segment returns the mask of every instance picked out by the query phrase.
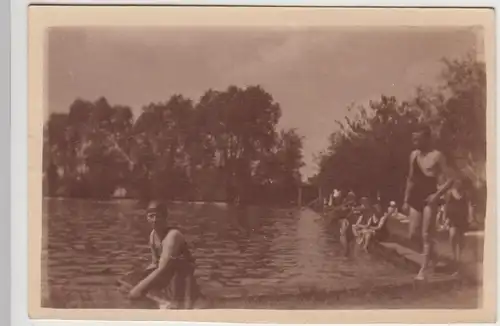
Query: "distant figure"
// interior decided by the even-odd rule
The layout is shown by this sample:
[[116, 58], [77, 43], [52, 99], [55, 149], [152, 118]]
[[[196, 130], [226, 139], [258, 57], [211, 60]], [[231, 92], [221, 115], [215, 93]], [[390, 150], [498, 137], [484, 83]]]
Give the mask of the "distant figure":
[[465, 244], [464, 237], [469, 225], [469, 221], [473, 220], [473, 206], [470, 199], [469, 188], [466, 183], [468, 181], [463, 178], [455, 181], [451, 189], [447, 194], [445, 198], [444, 213], [444, 218], [448, 221], [449, 225], [450, 243], [453, 255], [454, 274], [457, 275], [460, 273], [460, 264], [462, 251]]
[[379, 202], [374, 205], [374, 210], [368, 222], [368, 226], [366, 228], [363, 232], [364, 236], [363, 242], [365, 251], [369, 251], [371, 247], [373, 241], [383, 241], [387, 239], [389, 235], [386, 222], [388, 217], [392, 214], [389, 209], [385, 214]]
[[166, 205], [156, 201], [149, 204], [146, 215], [147, 221], [151, 224], [153, 229], [150, 235], [149, 243], [151, 248], [152, 257], [152, 261], [146, 270], [146, 277], [136, 285], [130, 292], [129, 297], [133, 299], [139, 298], [153, 288], [168, 288], [173, 306], [170, 308], [187, 309], [192, 309], [195, 301], [202, 297], [194, 276], [194, 261], [184, 237], [182, 233], [176, 229], [167, 226], [168, 211]]
[[374, 213], [372, 206], [371, 208], [371, 203], [368, 197], [363, 197], [360, 201], [361, 205], [359, 211], [355, 210], [358, 216], [356, 223], [352, 227], [353, 233], [356, 238], [359, 245], [366, 249], [364, 241], [365, 237], [364, 231], [367, 230], [370, 225], [371, 218]]
[[[409, 234], [411, 239], [419, 243], [423, 243], [423, 253], [424, 259], [420, 270], [415, 279], [424, 281], [433, 252], [433, 237], [435, 232], [437, 207], [439, 199], [450, 187], [451, 182], [448, 178], [448, 169], [444, 155], [440, 151], [436, 150], [432, 147], [431, 131], [429, 127], [424, 127], [413, 134], [413, 142], [416, 149], [410, 154], [409, 171], [406, 187], [404, 200], [403, 211], [408, 212], [410, 223]], [[438, 188], [438, 184], [439, 178], [447, 178], [442, 186]]]
[[391, 216], [397, 216], [399, 212], [395, 201], [391, 201], [388, 208], [387, 213]]
[[342, 195], [341, 191], [337, 189], [334, 189], [333, 193], [333, 197], [336, 198], [341, 197]]
[[355, 239], [352, 229], [353, 221], [355, 217], [354, 212], [354, 208], [356, 204], [355, 199], [355, 194], [351, 192], [346, 195], [346, 197], [342, 202], [340, 197], [337, 197], [337, 200], [341, 203], [335, 209], [334, 214], [338, 217], [340, 232], [340, 240], [343, 246], [344, 250], [344, 256], [349, 256]]

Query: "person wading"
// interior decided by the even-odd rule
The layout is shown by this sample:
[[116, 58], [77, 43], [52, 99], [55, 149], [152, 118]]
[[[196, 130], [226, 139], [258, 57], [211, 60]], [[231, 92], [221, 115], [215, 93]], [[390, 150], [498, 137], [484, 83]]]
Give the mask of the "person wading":
[[[413, 143], [416, 149], [410, 154], [410, 163], [404, 200], [403, 209], [409, 216], [410, 224], [409, 233], [410, 239], [423, 245], [423, 259], [421, 268], [416, 278], [418, 280], [424, 280], [428, 271], [428, 267], [433, 251], [433, 236], [435, 232], [437, 207], [437, 204], [441, 196], [448, 190], [452, 183], [449, 173], [448, 167], [444, 155], [440, 152], [432, 147], [431, 131], [429, 127], [424, 127], [413, 134]], [[442, 186], [438, 187], [439, 179], [444, 179]]]
[[152, 226], [153, 229], [151, 233], [149, 242], [152, 254], [152, 262], [146, 271], [146, 276], [129, 292], [129, 299], [137, 299], [141, 297], [153, 288], [167, 288], [171, 304], [170, 308], [187, 309], [192, 309], [195, 302], [202, 297], [194, 276], [194, 261], [183, 234], [178, 230], [167, 226], [168, 211], [166, 205], [160, 202], [154, 201], [149, 204], [146, 215], [148, 221]]

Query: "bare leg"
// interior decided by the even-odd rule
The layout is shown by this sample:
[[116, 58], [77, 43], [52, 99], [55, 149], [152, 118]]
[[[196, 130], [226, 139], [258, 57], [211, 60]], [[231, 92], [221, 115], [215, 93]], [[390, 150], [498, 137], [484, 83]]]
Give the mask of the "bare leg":
[[409, 226], [409, 238], [416, 246], [422, 250], [422, 238], [421, 240], [422, 232], [422, 213], [410, 207], [408, 219], [409, 218], [410, 223]]
[[371, 241], [372, 235], [373, 237], [373, 232], [371, 230], [367, 230], [365, 231], [364, 240], [364, 247], [365, 251], [368, 251]]
[[434, 238], [435, 228], [436, 208], [431, 206], [426, 206], [423, 211], [422, 226], [423, 253], [423, 260], [421, 269], [418, 276], [419, 279], [423, 279], [425, 276], [424, 274], [427, 270], [430, 262], [433, 258], [433, 253]]
[[459, 241], [458, 237], [457, 228], [455, 227], [451, 227], [450, 230], [450, 243], [452, 251], [453, 257], [453, 268], [456, 269], [458, 261], [459, 251]]
[[465, 236], [463, 230], [462, 230], [458, 228], [456, 232], [457, 234], [457, 240], [456, 251], [455, 256], [456, 254], [457, 273], [459, 271], [462, 253], [465, 243]]

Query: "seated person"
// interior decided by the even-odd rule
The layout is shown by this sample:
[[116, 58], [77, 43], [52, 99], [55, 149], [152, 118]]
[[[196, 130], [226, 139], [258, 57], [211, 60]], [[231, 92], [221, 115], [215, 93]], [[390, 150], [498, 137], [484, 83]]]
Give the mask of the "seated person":
[[373, 214], [369, 220], [368, 225], [363, 232], [364, 237], [363, 242], [365, 251], [368, 251], [373, 240], [378, 241], [382, 241], [388, 238], [389, 234], [386, 223], [387, 219], [390, 215], [390, 211], [384, 214], [380, 204], [374, 204], [374, 210]]
[[387, 214], [392, 217], [393, 216], [397, 216], [398, 214], [398, 209], [395, 201], [391, 201], [387, 210]]
[[371, 216], [373, 215], [373, 209], [371, 205], [370, 201], [368, 197], [363, 197], [361, 200], [361, 204], [359, 208], [354, 210], [355, 214], [359, 216], [356, 222], [352, 227], [353, 234], [357, 239], [358, 244], [362, 245], [364, 241], [364, 231], [368, 228]]

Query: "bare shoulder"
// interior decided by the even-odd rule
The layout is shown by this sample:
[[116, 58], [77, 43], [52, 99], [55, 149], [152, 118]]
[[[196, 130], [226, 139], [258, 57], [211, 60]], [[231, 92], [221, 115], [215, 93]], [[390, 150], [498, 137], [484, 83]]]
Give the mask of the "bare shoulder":
[[179, 230], [175, 229], [169, 231], [167, 235], [164, 240], [164, 243], [178, 243], [183, 241], [184, 240], [184, 236], [183, 235]]
[[420, 151], [417, 149], [413, 150], [410, 154], [410, 161], [412, 161], [419, 155]]
[[445, 156], [442, 152], [438, 150], [435, 150], [431, 152], [432, 157], [437, 161], [440, 161], [445, 160]]
[[444, 156], [443, 152], [439, 151], [441, 150], [436, 149], [431, 152], [433, 155], [440, 156]]

